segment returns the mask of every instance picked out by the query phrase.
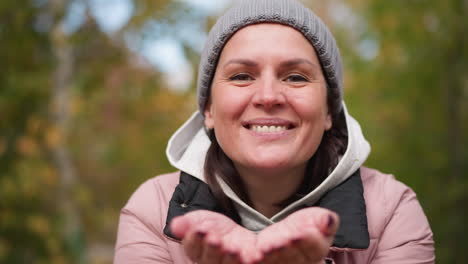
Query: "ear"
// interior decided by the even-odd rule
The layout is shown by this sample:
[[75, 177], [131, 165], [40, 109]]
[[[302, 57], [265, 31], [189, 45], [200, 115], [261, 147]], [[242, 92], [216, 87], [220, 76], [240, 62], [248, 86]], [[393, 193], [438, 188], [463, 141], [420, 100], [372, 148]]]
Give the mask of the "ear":
[[213, 129], [214, 127], [214, 120], [212, 110], [212, 106], [211, 101], [212, 100], [208, 101], [205, 107], [204, 114], [205, 118], [204, 122], [207, 129]]
[[325, 130], [327, 131], [331, 129], [332, 127], [332, 118], [330, 113], [329, 112], [326, 116], [325, 123]]

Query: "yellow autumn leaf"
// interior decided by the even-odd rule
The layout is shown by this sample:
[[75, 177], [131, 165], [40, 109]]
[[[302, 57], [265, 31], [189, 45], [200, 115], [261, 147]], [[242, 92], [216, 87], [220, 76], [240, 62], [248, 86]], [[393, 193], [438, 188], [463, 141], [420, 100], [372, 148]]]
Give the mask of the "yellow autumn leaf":
[[35, 135], [40, 131], [41, 127], [43, 127], [44, 121], [36, 116], [32, 116], [28, 119], [27, 124], [27, 130], [30, 134]]
[[38, 152], [38, 146], [36, 142], [33, 138], [26, 136], [21, 136], [16, 142], [16, 148], [18, 151], [20, 153], [27, 156], [31, 156], [37, 154]]
[[55, 264], [65, 264], [67, 263], [66, 258], [62, 255], [54, 255], [56, 256], [52, 256], [52, 262], [50, 263]]
[[83, 101], [80, 97], [76, 96], [77, 97], [73, 97], [71, 102], [70, 105], [70, 112], [73, 116], [74, 115], [78, 113], [79, 113], [83, 106]]
[[50, 167], [46, 167], [45, 169], [44, 167], [41, 173], [43, 183], [49, 186], [57, 184], [58, 180], [58, 176], [56, 171], [54, 169]]
[[50, 232], [51, 229], [50, 226], [48, 219], [43, 216], [37, 215], [33, 215], [27, 218], [27, 225], [31, 231], [43, 236], [47, 236]]
[[63, 139], [63, 137], [59, 129], [55, 127], [52, 126], [47, 130], [46, 135], [45, 137], [47, 146], [51, 148], [54, 148], [58, 146], [62, 143]]

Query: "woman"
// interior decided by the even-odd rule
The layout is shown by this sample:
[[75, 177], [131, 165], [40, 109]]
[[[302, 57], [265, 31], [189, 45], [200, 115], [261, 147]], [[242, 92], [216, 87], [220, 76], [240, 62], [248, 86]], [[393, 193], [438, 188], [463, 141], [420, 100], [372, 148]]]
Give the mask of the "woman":
[[412, 190], [388, 175], [361, 166], [371, 150], [358, 124], [348, 113], [342, 99], [342, 83], [341, 60], [334, 38], [317, 16], [294, 0], [254, 0], [240, 2], [221, 17], [211, 31], [201, 59], [198, 82], [199, 110], [171, 138], [167, 151], [168, 159], [180, 172], [154, 177], [139, 188], [122, 211], [116, 248], [115, 263], [420, 263], [434, 263], [432, 234], [426, 218]]

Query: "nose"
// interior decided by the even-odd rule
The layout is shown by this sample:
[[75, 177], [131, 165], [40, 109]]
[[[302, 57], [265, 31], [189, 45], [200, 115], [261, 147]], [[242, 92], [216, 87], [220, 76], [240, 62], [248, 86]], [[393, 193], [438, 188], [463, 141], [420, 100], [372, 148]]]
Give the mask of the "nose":
[[285, 97], [283, 91], [282, 86], [280, 81], [273, 77], [266, 77], [262, 78], [255, 90], [255, 93], [252, 99], [254, 106], [263, 108], [268, 109], [279, 107], [285, 104]]

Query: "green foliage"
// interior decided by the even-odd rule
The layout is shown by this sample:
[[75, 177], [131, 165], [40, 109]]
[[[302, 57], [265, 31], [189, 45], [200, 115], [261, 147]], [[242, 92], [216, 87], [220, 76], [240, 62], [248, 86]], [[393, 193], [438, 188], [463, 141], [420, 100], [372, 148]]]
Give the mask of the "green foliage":
[[0, 209], [0, 263], [30, 263], [36, 260], [46, 260], [51, 256], [50, 252], [54, 251], [59, 254], [61, 250], [61, 238], [51, 227], [52, 222], [47, 218], [56, 216], [56, 212], [40, 201], [47, 198], [41, 187], [49, 186], [47, 179], [54, 173], [47, 163], [47, 158], [41, 155], [41, 140], [43, 136], [41, 129], [44, 124], [47, 108], [48, 88], [37, 83], [47, 84], [50, 80], [51, 62], [49, 58], [48, 36], [33, 29], [31, 25], [40, 9], [29, 5], [24, 5], [24, 1], [3, 1], [0, 5], [0, 59], [2, 63], [2, 70], [0, 74]]
[[[3, 63], [0, 80], [0, 263], [111, 263], [113, 257], [108, 254], [92, 255], [93, 247], [113, 250], [119, 210], [139, 184], [153, 175], [171, 170], [163, 151], [169, 136], [192, 110], [195, 103], [190, 93], [175, 93], [166, 87], [159, 73], [145, 63], [136, 63], [140, 59], [129, 51], [118, 35], [113, 39], [101, 31], [92, 17], [87, 17], [86, 22], [72, 35], [57, 34], [54, 30], [71, 1], [62, 1], [62, 6], [53, 7], [49, 1], [3, 1], [0, 5], [0, 58]], [[70, 112], [67, 131], [63, 131], [56, 119], [52, 104], [60, 65], [57, 43], [73, 50], [73, 75], [65, 84], [71, 95], [66, 107]], [[64, 177], [53, 156], [58, 148], [68, 150], [71, 154], [72, 167], [78, 176], [73, 182], [69, 192], [63, 195]], [[150, 14], [161, 8], [162, 2], [146, 1], [153, 9], [144, 8]], [[61, 201], [64, 197], [72, 203], [72, 207]], [[139, 1], [136, 7], [141, 9], [145, 1]], [[40, 24], [40, 19], [45, 19], [47, 23]]]
[[456, 263], [467, 258], [467, 241], [464, 236], [466, 213], [462, 205], [468, 202], [466, 171], [468, 167], [468, 152], [464, 146], [468, 145], [467, 131], [468, 116], [466, 110], [468, 106], [466, 74], [468, 67], [468, 58], [466, 38], [468, 30], [465, 20], [468, 10], [466, 2], [456, 1], [431, 1], [423, 3], [419, 1], [353, 1], [352, 5], [357, 13], [364, 18], [368, 27], [362, 34], [361, 39], [371, 38], [378, 43], [379, 51], [376, 57], [369, 60], [363, 59], [351, 49], [346, 48], [344, 53], [348, 83], [346, 95], [349, 108], [360, 120], [364, 130], [372, 144], [373, 150], [367, 165], [393, 173], [401, 180], [409, 185], [416, 191], [433, 227], [438, 263]]

